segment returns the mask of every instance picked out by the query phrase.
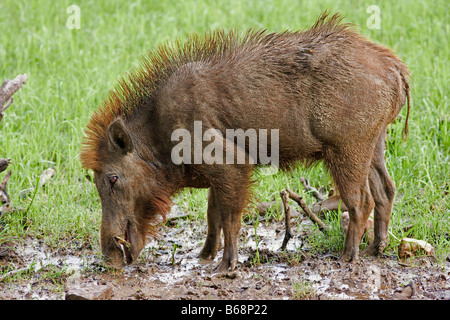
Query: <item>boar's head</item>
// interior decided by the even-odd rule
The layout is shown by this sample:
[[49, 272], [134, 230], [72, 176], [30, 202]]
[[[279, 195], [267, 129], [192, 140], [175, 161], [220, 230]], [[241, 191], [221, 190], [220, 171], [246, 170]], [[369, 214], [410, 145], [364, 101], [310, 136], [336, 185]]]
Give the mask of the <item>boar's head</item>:
[[[121, 268], [125, 259], [128, 264], [135, 260], [145, 245], [147, 236], [156, 230], [151, 225], [159, 215], [164, 216], [170, 205], [169, 197], [159, 175], [162, 175], [160, 168], [153, 162], [143, 155], [143, 150], [139, 146], [139, 142], [132, 135], [122, 119], [118, 118], [109, 125], [104, 132], [102, 139], [95, 143], [91, 140], [86, 143], [90, 148], [84, 149], [81, 154], [82, 162], [94, 171], [95, 182], [102, 204], [101, 245], [104, 258], [107, 265], [117, 268]], [[95, 165], [91, 165], [94, 161]]]

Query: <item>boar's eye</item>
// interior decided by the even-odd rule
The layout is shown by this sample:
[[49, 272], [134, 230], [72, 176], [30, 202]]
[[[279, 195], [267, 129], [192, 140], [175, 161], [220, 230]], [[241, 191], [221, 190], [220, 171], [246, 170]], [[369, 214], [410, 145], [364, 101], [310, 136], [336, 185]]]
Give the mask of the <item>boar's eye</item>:
[[118, 179], [118, 177], [116, 176], [113, 176], [109, 177], [109, 180], [111, 187], [112, 188]]

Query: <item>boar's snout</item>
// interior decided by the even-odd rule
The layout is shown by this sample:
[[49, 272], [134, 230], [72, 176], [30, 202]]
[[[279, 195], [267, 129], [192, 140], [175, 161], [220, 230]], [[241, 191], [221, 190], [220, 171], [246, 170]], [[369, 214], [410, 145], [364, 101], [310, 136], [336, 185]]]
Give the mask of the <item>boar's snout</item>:
[[111, 222], [107, 214], [108, 213], [103, 212], [102, 222], [101, 229], [101, 243], [103, 258], [107, 266], [119, 269], [123, 267], [124, 262], [124, 258], [125, 252], [118, 238], [124, 238], [123, 232], [117, 223]]
[[102, 241], [101, 241], [103, 257], [105, 263], [109, 267], [120, 269], [124, 266], [124, 252], [121, 246], [115, 238], [116, 237], [102, 237]]
[[103, 219], [101, 231], [101, 242], [103, 257], [107, 266], [119, 269], [123, 267], [124, 261], [128, 264], [131, 264], [138, 256], [145, 244], [145, 240], [136, 233], [131, 222], [123, 223], [124, 227], [117, 226], [117, 221], [109, 223], [109, 219]]

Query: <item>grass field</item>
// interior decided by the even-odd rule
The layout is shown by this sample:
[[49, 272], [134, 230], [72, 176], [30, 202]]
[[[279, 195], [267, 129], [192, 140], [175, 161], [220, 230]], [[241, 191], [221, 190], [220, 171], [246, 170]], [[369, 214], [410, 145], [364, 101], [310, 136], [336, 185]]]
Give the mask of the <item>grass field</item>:
[[[425, 1], [290, 1], [284, 0], [214, 1], [20, 1], [5, 0], [0, 2], [0, 80], [27, 73], [28, 82], [15, 96], [0, 125], [0, 158], [12, 158], [12, 176], [8, 185], [13, 206], [23, 208], [22, 213], [7, 214], [0, 218], [0, 242], [23, 239], [27, 235], [44, 239], [51, 246], [64, 246], [74, 241], [91, 242], [98, 251], [101, 205], [94, 185], [87, 180], [79, 162], [79, 153], [83, 129], [90, 116], [117, 81], [130, 67], [138, 65], [141, 56], [161, 43], [183, 37], [190, 33], [222, 28], [261, 28], [273, 31], [304, 29], [312, 24], [321, 11], [340, 12], [347, 22], [355, 23], [362, 33], [374, 41], [390, 47], [404, 60], [411, 70], [412, 104], [409, 139], [403, 144], [400, 137], [407, 108], [401, 112], [402, 120], [390, 125], [386, 156], [388, 169], [394, 180], [398, 191], [390, 224], [391, 246], [386, 250], [394, 254], [399, 239], [405, 236], [426, 240], [434, 246], [437, 258], [442, 261], [450, 254], [450, 112], [448, 92], [450, 48], [448, 44], [450, 27], [450, 6], [447, 0]], [[305, 176], [316, 186], [331, 185], [331, 179], [319, 164], [311, 169], [298, 168], [291, 173], [260, 177], [255, 186], [255, 194], [264, 202], [288, 186], [304, 194], [298, 177]], [[197, 190], [192, 195], [181, 194], [193, 219], [204, 219], [206, 210], [206, 190]], [[342, 236], [338, 233], [333, 237], [311, 239], [320, 250], [337, 252], [342, 249]], [[42, 171], [50, 167], [57, 171], [51, 181], [34, 193], [25, 193], [35, 185]], [[380, 8], [379, 29], [369, 29], [367, 22], [371, 15], [366, 10], [371, 4]], [[75, 3], [80, 10], [79, 30], [73, 16], [74, 12], [67, 9]]]

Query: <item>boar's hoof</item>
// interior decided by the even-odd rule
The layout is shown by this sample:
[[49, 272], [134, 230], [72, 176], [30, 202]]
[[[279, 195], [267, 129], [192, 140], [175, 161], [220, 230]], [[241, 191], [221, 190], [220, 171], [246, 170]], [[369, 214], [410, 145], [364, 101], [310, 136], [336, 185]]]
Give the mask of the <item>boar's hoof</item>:
[[210, 248], [206, 248], [206, 247], [202, 249], [202, 250], [198, 256], [201, 260], [211, 261], [214, 260], [215, 257], [217, 253], [217, 250], [212, 251]]
[[361, 253], [365, 256], [374, 256], [378, 254], [378, 247], [372, 244], [371, 244]]
[[222, 244], [221, 243], [221, 239], [217, 237], [207, 237], [206, 241], [198, 257], [203, 260], [212, 261], [216, 256]]
[[217, 267], [216, 266], [215, 273], [226, 273], [230, 271], [232, 271], [236, 268], [237, 260], [225, 259], [225, 257]]
[[389, 240], [381, 241], [374, 240], [363, 252], [363, 255], [368, 256], [373, 256], [382, 254], [384, 250], [388, 245], [389, 244]]
[[339, 260], [342, 262], [348, 263], [351, 262], [357, 262], [359, 260], [359, 256], [357, 252], [355, 253], [344, 253]]

